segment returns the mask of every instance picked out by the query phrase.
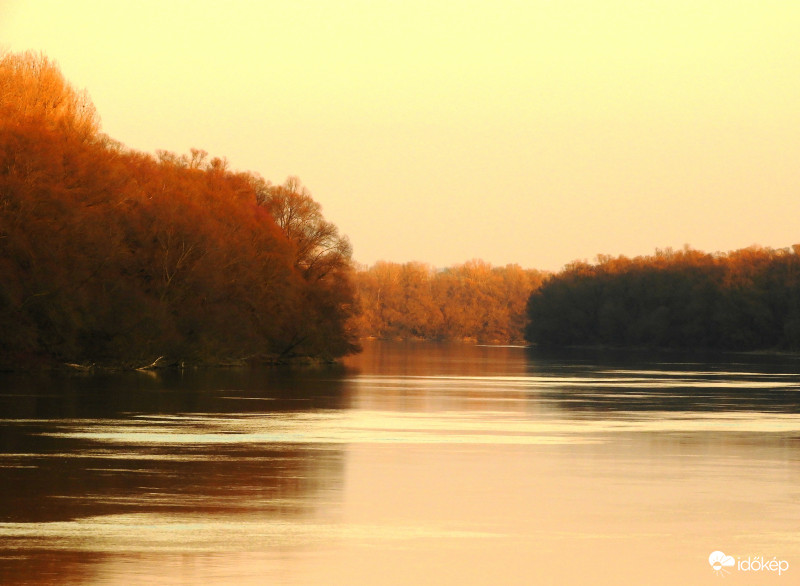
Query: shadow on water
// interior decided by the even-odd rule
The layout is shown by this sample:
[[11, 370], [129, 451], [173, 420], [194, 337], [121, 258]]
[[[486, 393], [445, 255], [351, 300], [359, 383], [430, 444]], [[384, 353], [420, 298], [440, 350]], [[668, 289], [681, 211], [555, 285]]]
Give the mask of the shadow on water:
[[[208, 517], [230, 519], [300, 519], [315, 515], [321, 502], [340, 490], [344, 464], [343, 452], [337, 445], [320, 446], [252, 439], [261, 424], [278, 414], [346, 408], [348, 401], [341, 367], [309, 369], [215, 369], [124, 373], [5, 375], [0, 379], [0, 529], [3, 546], [0, 558], [0, 582], [61, 583], [67, 577], [81, 583], [81, 571], [91, 572], [92, 562], [106, 548], [124, 542], [125, 537], [114, 532], [115, 519], [171, 519]], [[134, 532], [141, 532], [142, 522], [136, 522]], [[82, 550], [71, 557], [71, 549]]]
[[549, 388], [544, 384], [539, 396], [553, 402], [561, 408], [573, 411], [602, 412], [645, 411], [717, 412], [738, 411], [800, 413], [800, 358], [795, 356], [705, 352], [596, 349], [547, 350], [536, 348], [526, 348], [527, 372], [529, 376], [550, 377], [560, 382]]
[[144, 372], [102, 372], [82, 374], [68, 373], [14, 374], [0, 373], [0, 419], [31, 418], [126, 417], [135, 414], [169, 414], [195, 412], [213, 413], [277, 411], [323, 408], [347, 408], [347, 398], [341, 382], [347, 371], [343, 366], [333, 365], [317, 368], [246, 368], [168, 369]]

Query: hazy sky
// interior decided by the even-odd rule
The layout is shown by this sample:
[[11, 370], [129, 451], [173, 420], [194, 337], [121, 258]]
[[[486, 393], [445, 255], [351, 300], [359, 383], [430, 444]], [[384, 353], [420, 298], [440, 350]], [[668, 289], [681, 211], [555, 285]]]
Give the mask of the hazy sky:
[[655, 248], [691, 246], [706, 251], [729, 250], [755, 244], [782, 248], [800, 241], [800, 1], [772, 1], [464, 0], [198, 1], [0, 1], [0, 49], [42, 51], [57, 62], [73, 85], [88, 90], [102, 118], [104, 131], [134, 149], [186, 152], [193, 146], [228, 159], [234, 169], [252, 170], [277, 183], [297, 174], [333, 222], [351, 239], [358, 262], [420, 260], [442, 267], [474, 258], [554, 270], [575, 259], [594, 259], [596, 254], [651, 254]]

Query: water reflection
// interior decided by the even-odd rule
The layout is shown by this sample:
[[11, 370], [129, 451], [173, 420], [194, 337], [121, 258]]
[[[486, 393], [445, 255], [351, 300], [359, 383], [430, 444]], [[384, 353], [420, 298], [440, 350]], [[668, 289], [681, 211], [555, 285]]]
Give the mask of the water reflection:
[[551, 354], [514, 347], [374, 343], [341, 367], [316, 369], [247, 369], [167, 371], [153, 376], [140, 373], [0, 377], [0, 583], [176, 583], [379, 584], [594, 583], [613, 576], [612, 583], [705, 583], [711, 575], [706, 559], [711, 551], [781, 555], [800, 565], [800, 546], [793, 526], [800, 512], [795, 489], [800, 478], [800, 379], [795, 360], [771, 358], [654, 356], [586, 353]]
[[381, 342], [366, 342], [364, 346], [365, 350], [362, 354], [348, 359], [347, 364], [365, 373], [406, 376], [441, 376], [445, 375], [464, 376], [525, 375], [526, 365], [524, 358], [525, 348], [518, 346], [487, 346], [452, 343], [400, 342], [391, 343]]
[[[350, 361], [362, 374], [349, 380], [351, 407], [361, 409], [434, 412], [452, 411], [504, 411], [544, 415], [566, 410], [605, 418], [628, 412], [710, 412], [745, 411], [800, 413], [800, 362], [794, 358], [729, 354], [697, 356], [674, 353], [624, 353], [620, 351], [572, 351], [556, 353], [515, 347], [487, 347], [443, 344], [425, 345], [406, 343], [367, 345], [365, 357]], [[415, 368], [415, 359], [419, 359], [419, 368]]]
[[[0, 429], [0, 539], [4, 555], [0, 560], [0, 582], [88, 582], [99, 555], [148, 551], [217, 551], [246, 548], [259, 541], [270, 544], [288, 536], [282, 527], [324, 519], [328, 511], [324, 506], [341, 491], [343, 454], [339, 447], [279, 442], [252, 444], [244, 430], [231, 425], [220, 433], [224, 441], [210, 443], [202, 440], [217, 420], [232, 417], [344, 408], [347, 399], [342, 387], [341, 369], [289, 370], [230, 369], [159, 372], [156, 376], [140, 373], [102, 374], [91, 376], [4, 376], [0, 401], [4, 421]], [[258, 527], [260, 531], [247, 531], [248, 525]]]
[[556, 352], [529, 350], [528, 372], [531, 377], [542, 376], [550, 378], [551, 382], [542, 390], [542, 397], [555, 403], [559, 408], [590, 413], [598, 411], [607, 415], [627, 411], [704, 412], [750, 411], [800, 413], [800, 362], [796, 357], [782, 356], [730, 354], [665, 353], [579, 350]]
[[344, 367], [331, 366], [322, 368], [288, 369], [251, 368], [163, 370], [152, 372], [136, 372], [83, 374], [45, 373], [37, 375], [0, 373], [0, 411], [4, 418], [58, 419], [63, 418], [124, 416], [137, 413], [214, 413], [279, 411], [324, 408], [345, 408], [347, 399], [342, 386]]

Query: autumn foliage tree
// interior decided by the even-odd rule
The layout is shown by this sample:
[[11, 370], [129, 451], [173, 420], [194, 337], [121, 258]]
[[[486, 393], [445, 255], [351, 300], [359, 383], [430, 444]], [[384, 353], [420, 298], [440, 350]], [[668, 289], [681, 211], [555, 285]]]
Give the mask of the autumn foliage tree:
[[461, 265], [438, 270], [424, 264], [412, 262], [403, 264], [380, 262], [356, 273], [357, 297], [362, 311], [357, 323], [361, 336], [388, 339], [458, 340], [499, 343], [521, 341], [526, 318], [525, 311], [527, 299], [544, 277], [544, 273], [534, 270], [525, 270], [516, 265], [493, 267], [484, 261], [474, 260]]
[[295, 311], [303, 313], [303, 318], [292, 321], [286, 335], [286, 349], [304, 348], [313, 353], [324, 353], [332, 351], [338, 354], [346, 354], [360, 349], [355, 341], [357, 334], [351, 323], [357, 309], [354, 299], [352, 248], [347, 237], [339, 234], [338, 227], [324, 219], [321, 208], [297, 177], [290, 177], [281, 185], [272, 185], [257, 176], [251, 176], [250, 181], [255, 191], [258, 203], [269, 212], [288, 240], [291, 247], [292, 266], [302, 277], [304, 303], [294, 306]]
[[98, 137], [100, 126], [99, 117], [86, 91], [78, 91], [67, 82], [57, 66], [44, 55], [30, 52], [20, 54], [6, 53], [0, 56], [0, 104], [4, 118], [22, 123], [35, 119], [48, 127], [62, 131], [75, 139], [83, 141], [92, 141]]
[[[13, 365], [23, 362], [105, 362], [136, 365], [164, 356], [164, 361], [218, 362], [246, 358], [281, 359], [299, 355], [332, 358], [356, 350], [355, 335], [345, 327], [353, 310], [349, 248], [341, 246], [335, 262], [320, 251], [325, 242], [302, 248], [295, 235], [280, 224], [253, 175], [229, 171], [226, 162], [195, 149], [188, 156], [162, 152], [154, 156], [130, 150], [99, 132], [99, 119], [87, 96], [68, 85], [55, 65], [39, 54], [7, 54], [0, 59], [0, 275], [0, 364]], [[304, 204], [316, 211], [293, 224], [293, 230], [332, 229], [309, 194], [304, 192]]]
[[591, 345], [737, 349], [745, 350], [800, 347], [800, 246], [778, 250], [756, 247], [725, 253], [709, 254], [690, 249], [657, 251], [655, 255], [630, 259], [623, 257], [599, 257], [596, 264], [574, 263], [549, 278], [531, 295], [528, 305], [527, 339], [542, 345]]

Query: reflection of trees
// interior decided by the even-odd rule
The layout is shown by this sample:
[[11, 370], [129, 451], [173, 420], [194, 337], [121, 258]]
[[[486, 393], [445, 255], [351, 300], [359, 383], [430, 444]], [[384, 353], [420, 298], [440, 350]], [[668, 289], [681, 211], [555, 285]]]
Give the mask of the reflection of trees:
[[[346, 396], [343, 391], [344, 368], [339, 365], [326, 365], [318, 367], [301, 367], [291, 368], [269, 367], [166, 369], [149, 372], [99, 372], [87, 375], [50, 373], [34, 374], [0, 374], [0, 412], [5, 419], [120, 418], [133, 414], [226, 413], [254, 413], [316, 408], [334, 409], [346, 407]], [[262, 400], [236, 400], [236, 394]]]
[[[225, 428], [232, 433], [251, 432], [261, 417], [279, 417], [281, 412], [340, 408], [345, 400], [340, 369], [283, 370], [273, 369], [166, 370], [153, 377], [140, 373], [87, 376], [3, 376], [0, 380], [0, 412], [7, 421], [0, 423], [0, 523], [19, 523], [34, 530], [88, 517], [145, 514], [152, 519], [203, 518], [213, 527], [215, 520], [248, 522], [254, 519], [299, 520], [327, 513], [320, 504], [336, 500], [330, 496], [340, 490], [344, 463], [339, 445], [325, 445], [237, 443], [201, 443], [151, 444], [134, 442], [105, 443], [74, 437], [47, 436], [41, 434], [96, 427], [135, 432], [142, 420], [164, 427], [164, 432], [203, 433], [203, 417], [234, 422]], [[108, 555], [99, 553], [107, 544], [103, 535], [74, 536], [69, 533], [26, 537], [4, 536], [2, 550], [14, 549], [14, 556], [0, 556], [1, 583], [54, 583], [86, 582]], [[77, 552], [66, 550], [60, 540], [84, 539]], [[189, 413], [189, 420], [174, 417]]]
[[346, 358], [346, 364], [369, 373], [379, 373], [383, 375], [439, 376], [443, 375], [464, 376], [486, 376], [524, 374], [525, 363], [522, 358], [523, 348], [503, 346], [481, 346], [464, 343], [404, 342], [393, 342], [380, 341], [365, 343], [362, 354]]
[[7, 466], [0, 473], [3, 478], [3, 499], [0, 509], [1, 522], [48, 523], [96, 516], [139, 513], [160, 514], [180, 513], [193, 514], [214, 513], [251, 515], [260, 513], [284, 516], [307, 515], [314, 511], [320, 491], [329, 490], [341, 480], [342, 454], [334, 448], [322, 450], [294, 444], [175, 445], [99, 444], [86, 440], [51, 438], [37, 445], [49, 451], [23, 457], [8, 454], [2, 457]]
[[[26, 564], [17, 564], [13, 559], [0, 558], [0, 580], [7, 584], [18, 577], [25, 584], [60, 560], [57, 575], [60, 583], [80, 583], [96, 563], [104, 562], [103, 549], [130, 542], [137, 548], [151, 547], [143, 538], [157, 530], [147, 527], [135, 528], [132, 535], [72, 534], [67, 527], [52, 535], [47, 532], [54, 522], [78, 520], [93, 517], [131, 515], [129, 523], [171, 523], [185, 519], [202, 523], [203, 539], [214, 539], [214, 523], [251, 523], [255, 520], [295, 521], [326, 514], [319, 507], [332, 501], [330, 494], [340, 491], [345, 459], [339, 447], [330, 444], [324, 449], [288, 444], [277, 446], [242, 445], [197, 447], [191, 445], [143, 447], [132, 445], [115, 445], [110, 452], [84, 442], [62, 440], [51, 443], [53, 453], [24, 459], [23, 463], [36, 468], [8, 468], [6, 462], [17, 460], [12, 456], [1, 457], [2, 497], [0, 504], [0, 519], [5, 523], [18, 523], [45, 530], [42, 536], [4, 536], [3, 549], [12, 547], [15, 556], [24, 557]], [[241, 530], [233, 530], [236, 541], [246, 541], [246, 536], [235, 535], [246, 530], [244, 525]], [[65, 458], [62, 450], [70, 450]]]
[[574, 384], [537, 388], [537, 396], [566, 410], [599, 412], [646, 411], [749, 411], [800, 412], [800, 397], [797, 392], [797, 363], [778, 356], [762, 356], [710, 353], [703, 354], [683, 352], [637, 352], [609, 349], [585, 349], [551, 350], [530, 348], [528, 352], [528, 374], [543, 377], [552, 376], [555, 382], [560, 378], [575, 378]]
[[[262, 432], [284, 412], [342, 407], [343, 393], [340, 372], [332, 368], [307, 372], [243, 369], [165, 373], [161, 380], [129, 374], [99, 377], [43, 377], [39, 380], [6, 377], [0, 400], [7, 420], [0, 425], [0, 523], [18, 523], [45, 528], [50, 524], [101, 516], [142, 514], [167, 521], [177, 515], [230, 522], [277, 519], [297, 520], [327, 514], [322, 504], [336, 500], [330, 494], [340, 492], [345, 458], [338, 444], [269, 443]], [[59, 536], [4, 537], [4, 547], [12, 547], [34, 566], [65, 555]], [[138, 441], [136, 434], [144, 428], [189, 436], [179, 443]], [[81, 555], [81, 572], [89, 568], [94, 550], [104, 548], [103, 537], [90, 535]], [[0, 576], [10, 581], [22, 567], [0, 560]], [[112, 432], [116, 437], [110, 442], [91, 438], [92, 433]], [[203, 434], [215, 436], [204, 442]]]
[[365, 382], [352, 381], [352, 402], [357, 408], [368, 409], [402, 411], [448, 411], [515, 410], [524, 407], [524, 391], [507, 385], [502, 389], [495, 387], [488, 394], [485, 382], [480, 382], [482, 377], [525, 375], [524, 349], [520, 347], [482, 346], [460, 343], [404, 342], [366, 341], [361, 354], [347, 358], [346, 362], [350, 367], [368, 375], [377, 373], [381, 378], [373, 380], [368, 377]]

